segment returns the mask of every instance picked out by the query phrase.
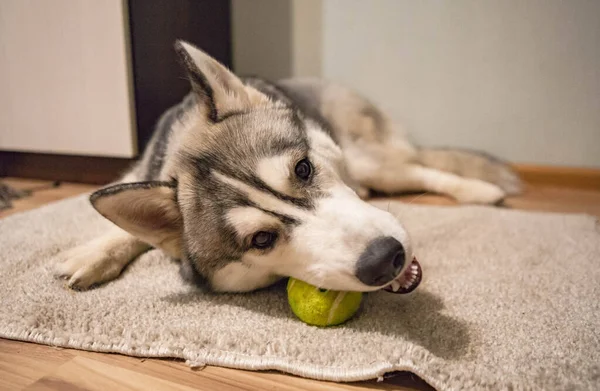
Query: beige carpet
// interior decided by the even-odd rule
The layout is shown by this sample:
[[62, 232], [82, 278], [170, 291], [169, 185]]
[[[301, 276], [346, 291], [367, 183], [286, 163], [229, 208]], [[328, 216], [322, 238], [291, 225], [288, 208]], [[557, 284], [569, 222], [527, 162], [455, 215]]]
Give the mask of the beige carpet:
[[192, 366], [208, 364], [247, 369], [275, 369], [311, 378], [344, 381], [376, 378], [393, 370], [410, 370], [440, 390], [515, 389], [600, 390], [600, 227], [594, 218], [581, 215], [540, 214], [480, 207], [448, 208], [392, 204], [390, 209], [400, 217], [412, 233], [426, 278], [414, 294], [403, 296], [380, 292], [367, 296], [361, 316], [341, 328], [321, 329], [299, 323], [288, 308], [283, 285], [249, 295], [214, 295], [197, 291], [181, 282], [177, 265], [154, 250], [142, 256], [117, 281], [81, 294], [67, 289], [49, 273], [49, 259], [58, 252], [94, 237], [107, 225], [88, 205], [81, 196], [34, 211], [0, 220], [0, 336], [52, 345], [141, 356], [185, 358]]

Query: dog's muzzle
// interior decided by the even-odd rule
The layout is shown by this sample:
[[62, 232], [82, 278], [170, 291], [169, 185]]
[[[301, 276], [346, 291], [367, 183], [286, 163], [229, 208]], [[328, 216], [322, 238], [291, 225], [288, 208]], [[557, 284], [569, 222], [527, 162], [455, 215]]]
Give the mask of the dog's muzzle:
[[387, 291], [395, 293], [408, 293], [414, 290], [419, 285], [422, 278], [422, 270], [420, 265], [414, 257], [410, 263], [405, 269], [406, 257], [404, 248], [398, 240], [392, 237], [379, 237], [372, 241], [360, 256], [357, 265], [356, 276], [360, 281], [366, 285], [375, 287], [384, 286]]

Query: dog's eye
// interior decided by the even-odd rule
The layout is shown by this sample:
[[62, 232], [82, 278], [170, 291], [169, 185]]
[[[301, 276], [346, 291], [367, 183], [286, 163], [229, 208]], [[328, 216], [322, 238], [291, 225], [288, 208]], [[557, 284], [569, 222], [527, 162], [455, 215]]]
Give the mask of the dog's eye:
[[310, 161], [306, 158], [297, 163], [295, 167], [295, 173], [297, 177], [303, 180], [307, 180], [310, 178], [312, 171], [312, 167]]
[[260, 231], [253, 235], [252, 242], [252, 247], [259, 249], [265, 249], [271, 247], [277, 239], [277, 233], [264, 231]]

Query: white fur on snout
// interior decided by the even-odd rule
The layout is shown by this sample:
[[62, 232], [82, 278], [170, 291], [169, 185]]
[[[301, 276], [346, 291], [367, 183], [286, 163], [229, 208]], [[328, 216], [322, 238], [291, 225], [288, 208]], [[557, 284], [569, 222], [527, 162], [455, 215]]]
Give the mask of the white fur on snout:
[[405, 230], [393, 216], [359, 199], [352, 190], [344, 186], [340, 186], [328, 197], [320, 199], [314, 212], [304, 215], [301, 223], [292, 229], [290, 235], [284, 240], [279, 241], [273, 250], [265, 254], [252, 252], [246, 253], [241, 260], [245, 263], [255, 265], [279, 275], [295, 277], [322, 288], [337, 290], [372, 291], [380, 288], [363, 284], [355, 275], [357, 262], [363, 252], [372, 240], [382, 236], [391, 236], [400, 241], [405, 248], [407, 259], [412, 255], [410, 243]]
[[276, 156], [268, 157], [260, 160], [257, 166], [257, 175], [270, 187], [284, 194], [291, 195], [292, 191], [290, 184], [290, 155], [278, 155]]
[[359, 281], [355, 274], [358, 259], [372, 240], [382, 236], [394, 237], [404, 246], [407, 258], [412, 257], [412, 251], [410, 241], [406, 232], [399, 222], [392, 215], [373, 206], [359, 199], [350, 189], [338, 188], [332, 196], [321, 200], [312, 219], [294, 230], [292, 244], [296, 252], [303, 253], [303, 261], [294, 272], [298, 274], [296, 277], [323, 288], [339, 290], [371, 291], [379, 288], [366, 285]]

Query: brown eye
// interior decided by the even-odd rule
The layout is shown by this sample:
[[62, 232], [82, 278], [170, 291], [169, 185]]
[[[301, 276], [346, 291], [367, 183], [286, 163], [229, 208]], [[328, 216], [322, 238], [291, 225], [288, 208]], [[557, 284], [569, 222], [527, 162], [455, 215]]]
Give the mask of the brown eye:
[[304, 181], [308, 180], [310, 177], [312, 173], [312, 167], [310, 161], [306, 158], [297, 163], [295, 167], [295, 173], [297, 177]]
[[277, 238], [277, 233], [264, 231], [260, 231], [255, 233], [252, 239], [252, 247], [259, 249], [265, 249], [273, 246]]

